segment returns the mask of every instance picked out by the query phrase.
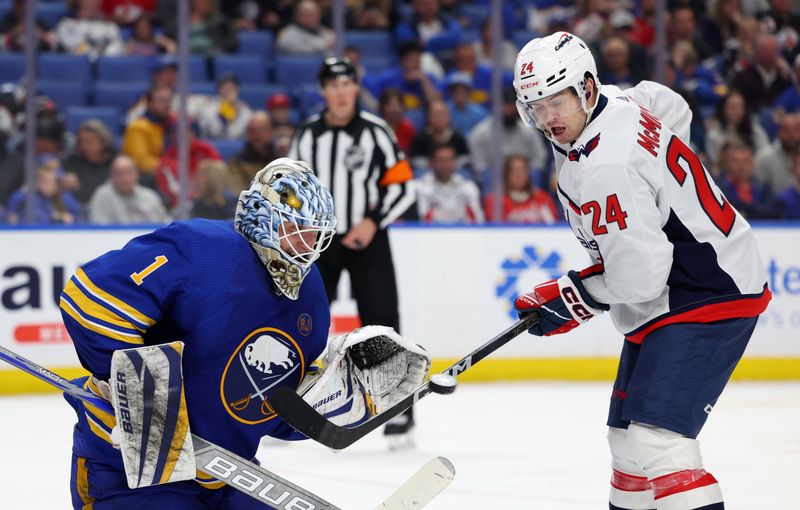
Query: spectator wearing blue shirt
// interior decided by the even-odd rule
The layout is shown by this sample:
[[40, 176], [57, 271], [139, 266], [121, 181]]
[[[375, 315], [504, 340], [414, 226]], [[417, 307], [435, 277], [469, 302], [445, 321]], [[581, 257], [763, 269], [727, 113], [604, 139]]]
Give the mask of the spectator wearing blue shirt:
[[461, 39], [462, 30], [458, 22], [443, 15], [440, 11], [440, 6], [438, 0], [414, 0], [413, 2], [411, 18], [398, 23], [394, 31], [395, 41], [398, 46], [411, 40], [421, 42], [425, 50], [434, 53], [446, 52], [454, 49]]
[[785, 219], [794, 220], [800, 220], [800, 155], [794, 157], [793, 162], [793, 168], [795, 180], [794, 184], [788, 187], [782, 192], [779, 195], [779, 199], [782, 203], [784, 208]]
[[399, 51], [399, 67], [384, 72], [379, 77], [374, 85], [366, 85], [373, 88], [372, 93], [375, 97], [379, 97], [386, 88], [395, 88], [399, 90], [403, 99], [403, 105], [406, 110], [425, 109], [431, 102], [442, 99], [438, 82], [434, 76], [423, 71], [421, 63], [422, 49], [421, 45], [415, 41], [408, 41], [402, 45]]
[[727, 88], [721, 78], [715, 71], [700, 64], [697, 53], [692, 44], [686, 41], [675, 42], [672, 52], [672, 57], [676, 70], [676, 85], [692, 93], [703, 106], [715, 106], [727, 92]]
[[752, 149], [738, 140], [732, 140], [725, 144], [721, 156], [723, 179], [718, 185], [732, 206], [748, 219], [779, 219], [783, 217], [783, 206], [767, 185], [756, 180], [753, 176], [753, 170], [754, 166]]
[[[34, 200], [34, 215], [32, 223], [37, 224], [72, 224], [79, 221], [80, 206], [77, 200], [71, 193], [63, 191], [59, 188], [57, 172], [59, 168], [59, 161], [53, 157], [37, 169]], [[16, 191], [9, 200], [6, 216], [6, 221], [12, 225], [27, 222], [25, 217], [27, 190], [23, 187]]]
[[[453, 55], [453, 72], [459, 72], [467, 74], [473, 80], [473, 86], [471, 97], [473, 102], [484, 105], [488, 107], [491, 93], [492, 71], [490, 67], [484, 66], [479, 64], [475, 50], [471, 45], [464, 43], [457, 46]], [[504, 79], [510, 83], [513, 78], [510, 72], [504, 72]]]
[[477, 124], [488, 115], [487, 110], [482, 106], [473, 102], [471, 99], [473, 84], [471, 77], [465, 73], [457, 72], [452, 72], [446, 79], [447, 91], [449, 95], [449, 100], [447, 103], [450, 112], [452, 124], [455, 129], [466, 136], [472, 129]]
[[798, 54], [793, 63], [793, 67], [795, 75], [795, 80], [793, 84], [785, 89], [776, 100], [773, 105], [776, 110], [780, 110], [784, 113], [794, 113], [800, 111], [800, 54]]

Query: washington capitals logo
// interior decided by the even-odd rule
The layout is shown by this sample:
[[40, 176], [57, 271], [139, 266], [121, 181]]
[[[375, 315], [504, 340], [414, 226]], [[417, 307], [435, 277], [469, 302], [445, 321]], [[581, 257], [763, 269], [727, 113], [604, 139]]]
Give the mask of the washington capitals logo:
[[573, 39], [573, 36], [567, 33], [563, 33], [559, 39], [558, 43], [557, 44], [554, 48], [555, 51], [558, 51], [570, 41]]
[[220, 391], [223, 404], [230, 415], [240, 422], [254, 424], [270, 420], [276, 416], [268, 402], [268, 397], [274, 388], [281, 386], [297, 386], [304, 376], [304, 363], [302, 351], [292, 337], [280, 330], [273, 328], [261, 328], [251, 333], [242, 341], [229, 360], [222, 377]]
[[571, 161], [580, 161], [581, 155], [585, 155], [588, 158], [591, 152], [598, 146], [600, 139], [600, 133], [599, 133], [591, 139], [586, 143], [577, 149], [573, 149], [569, 151], [568, 158]]

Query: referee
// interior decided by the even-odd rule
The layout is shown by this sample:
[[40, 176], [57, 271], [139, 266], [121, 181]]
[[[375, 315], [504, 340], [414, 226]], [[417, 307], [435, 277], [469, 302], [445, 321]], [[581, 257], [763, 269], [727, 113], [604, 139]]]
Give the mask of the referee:
[[[331, 245], [316, 262], [326, 287], [329, 300], [333, 300], [342, 270], [346, 269], [350, 275], [353, 292], [362, 324], [387, 326], [399, 331], [398, 295], [387, 227], [415, 203], [415, 192], [412, 169], [397, 145], [394, 134], [382, 119], [358, 108], [357, 100], [360, 90], [355, 69], [348, 59], [327, 58], [321, 65], [318, 76], [326, 107], [321, 113], [312, 117], [295, 134], [288, 157], [309, 162], [320, 180], [332, 193], [337, 221], [336, 232]], [[412, 408], [389, 422], [384, 429], [393, 449], [411, 445], [410, 431], [414, 426]]]

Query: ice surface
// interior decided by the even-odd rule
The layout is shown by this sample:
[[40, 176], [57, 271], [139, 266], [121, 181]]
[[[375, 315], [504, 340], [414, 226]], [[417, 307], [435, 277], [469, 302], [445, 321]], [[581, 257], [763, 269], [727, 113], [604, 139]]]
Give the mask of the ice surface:
[[[339, 454], [309, 441], [289, 444], [265, 440], [257, 455], [265, 467], [348, 510], [373, 508], [430, 458], [439, 454], [452, 460], [457, 470], [454, 482], [427, 508], [450, 509], [521, 508], [543, 510], [593, 510], [607, 508], [609, 469], [605, 422], [610, 383], [583, 384], [563, 383], [518, 384], [462, 384], [452, 396], [431, 395], [418, 404], [415, 450], [390, 453], [379, 430]], [[706, 468], [720, 480], [728, 510], [747, 510], [758, 508], [800, 510], [796, 492], [800, 468], [800, 383], [731, 383], [713, 412], [700, 438]], [[4, 487], [1, 508], [60, 509], [69, 507], [68, 485], [73, 411], [59, 395], [0, 398], [0, 479]]]

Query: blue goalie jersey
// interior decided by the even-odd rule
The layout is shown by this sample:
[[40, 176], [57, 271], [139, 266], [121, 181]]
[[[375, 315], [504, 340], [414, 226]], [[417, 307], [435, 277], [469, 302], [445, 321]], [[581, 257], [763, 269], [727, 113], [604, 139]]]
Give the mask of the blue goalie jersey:
[[[108, 380], [113, 351], [180, 340], [184, 342], [183, 369], [185, 393], [192, 432], [245, 458], [253, 458], [263, 435], [289, 439], [301, 438], [270, 409], [269, 396], [278, 386], [298, 387], [312, 363], [324, 349], [330, 324], [329, 308], [324, 286], [316, 267], [307, 276], [296, 301], [277, 295], [271, 278], [248, 242], [235, 231], [231, 222], [200, 220], [178, 222], [132, 240], [124, 248], [108, 253], [82, 266], [65, 286], [60, 302], [63, 318], [83, 366], [99, 379]], [[120, 455], [109, 444], [115, 418], [94, 407], [68, 398], [80, 417], [75, 433], [74, 454], [85, 457], [109, 456], [108, 462], [121, 467]], [[83, 382], [86, 388], [97, 391], [90, 379]]]

